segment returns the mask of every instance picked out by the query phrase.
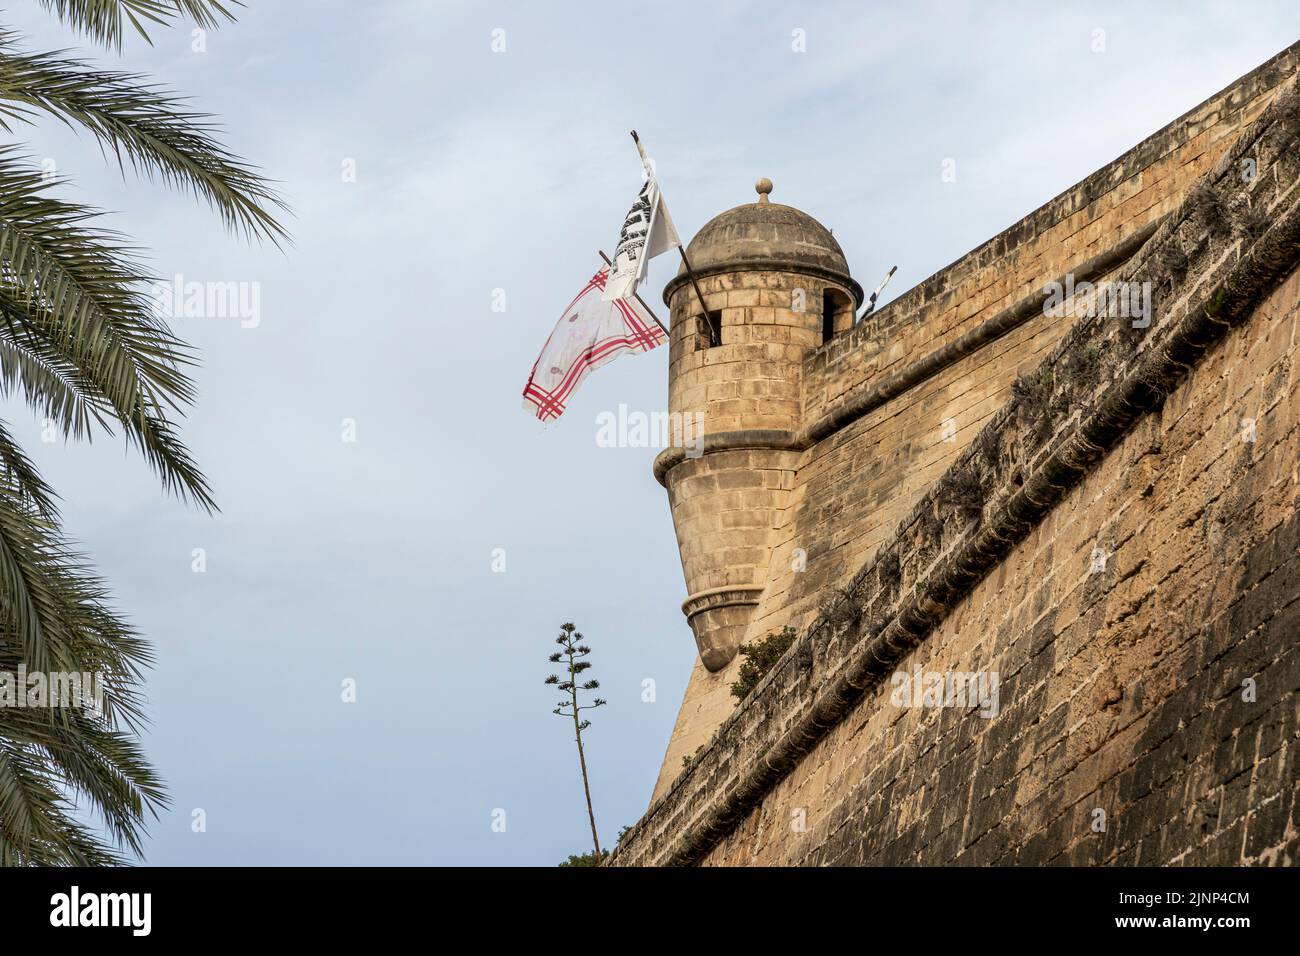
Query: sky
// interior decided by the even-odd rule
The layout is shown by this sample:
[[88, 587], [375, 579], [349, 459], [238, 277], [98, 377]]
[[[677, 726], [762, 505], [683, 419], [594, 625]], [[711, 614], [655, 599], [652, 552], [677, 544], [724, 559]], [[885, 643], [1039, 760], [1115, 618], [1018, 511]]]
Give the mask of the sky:
[[[170, 787], [171, 805], [150, 828], [144, 862], [159, 865], [551, 865], [591, 847], [574, 743], [543, 680], [559, 624], [572, 620], [585, 635], [606, 700], [585, 738], [597, 821], [605, 846], [645, 811], [696, 650], [680, 607], [685, 589], [665, 493], [650, 474], [656, 449], [597, 446], [597, 415], [619, 409], [652, 412], [666, 406], [666, 349], [621, 359], [591, 375], [559, 421], [543, 427], [520, 408], [520, 389], [556, 318], [612, 246], [642, 177], [629, 129], [640, 131], [683, 239], [724, 209], [753, 200], [755, 179], [773, 179], [773, 200], [802, 208], [834, 230], [856, 278], [869, 289], [897, 263], [885, 300], [903, 293], [1298, 39], [1300, 7], [1293, 3], [752, 3], [556, 4], [414, 0], [247, 0], [236, 24], [196, 37], [185, 24], [106, 53], [57, 24], [35, 0], [7, 4], [3, 18], [32, 49], [81, 48], [101, 65], [145, 73], [220, 118], [227, 146], [265, 170], [292, 208], [286, 249], [242, 241], [191, 196], [119, 171], [89, 139], [46, 121], [13, 137], [71, 181], [60, 194], [107, 210], [103, 225], [132, 236], [160, 278], [239, 284], [246, 310], [176, 317], [173, 328], [201, 352], [197, 401], [181, 430], [213, 486], [221, 511], [213, 517], [170, 497], [120, 436], [99, 435], [90, 446], [41, 442], [41, 421], [11, 400], [0, 413], [64, 499], [66, 530], [111, 585], [114, 606], [152, 641], [158, 660], [145, 681], [152, 722], [143, 744]], [[676, 262], [656, 259], [642, 296], [655, 308]]]

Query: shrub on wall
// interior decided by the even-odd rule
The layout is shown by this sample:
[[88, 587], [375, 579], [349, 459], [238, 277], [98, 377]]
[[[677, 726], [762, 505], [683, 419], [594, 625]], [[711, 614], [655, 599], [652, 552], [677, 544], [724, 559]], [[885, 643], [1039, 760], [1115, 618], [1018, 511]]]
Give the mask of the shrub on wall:
[[737, 681], [732, 684], [730, 690], [732, 695], [738, 700], [743, 700], [771, 669], [784, 653], [793, 643], [797, 635], [794, 628], [788, 626], [780, 630], [769, 634], [761, 640], [750, 645], [741, 646], [739, 654], [745, 658], [740, 667]]

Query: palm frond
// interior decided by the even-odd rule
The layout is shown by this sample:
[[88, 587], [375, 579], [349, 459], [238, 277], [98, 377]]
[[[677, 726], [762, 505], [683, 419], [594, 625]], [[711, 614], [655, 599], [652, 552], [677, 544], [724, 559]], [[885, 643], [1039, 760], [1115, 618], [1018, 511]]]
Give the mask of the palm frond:
[[126, 716], [133, 723], [141, 717], [138, 697], [134, 689], [143, 667], [153, 659], [145, 643], [107, 608], [105, 587], [68, 543], [51, 520], [43, 516], [31, 502], [29, 494], [0, 473], [0, 660], [18, 658], [33, 672], [98, 672], [105, 680], [106, 715], [113, 720]]
[[[102, 43], [120, 48], [123, 38], [125, 25], [129, 24], [139, 35], [148, 41], [147, 24], [164, 25], [177, 18], [185, 17], [204, 29], [215, 29], [224, 21], [233, 21], [233, 15], [219, 0], [41, 0], [42, 4], [74, 28]], [[243, 5], [237, 0], [227, 0], [231, 6]]]
[[0, 481], [15, 489], [20, 496], [33, 507], [42, 518], [53, 521], [58, 519], [57, 495], [41, 476], [33, 463], [14, 439], [4, 422], [0, 420]]
[[[35, 171], [21, 166], [12, 147], [0, 149], [0, 327], [22, 330], [8, 339], [48, 365], [61, 362], [65, 384], [82, 397], [82, 415], [100, 415], [110, 409], [128, 436], [158, 472], [168, 490], [186, 496], [210, 510], [216, 507], [206, 482], [166, 416], [168, 410], [179, 410], [193, 401], [193, 386], [182, 367], [193, 364], [191, 353], [152, 312], [152, 304], [140, 287], [148, 278], [114, 235], [82, 226], [96, 211], [46, 195], [49, 185]], [[79, 423], [75, 411], [58, 419], [72, 430]]]
[[13, 322], [4, 304], [4, 290], [0, 286], [0, 396], [9, 397], [18, 394], [45, 421], [54, 425], [64, 437], [81, 438], [87, 435], [92, 418], [107, 429], [108, 424], [102, 413], [91, 404], [91, 398], [83, 393], [75, 380], [76, 370], [68, 368], [45, 342], [33, 338], [27, 330]]
[[116, 866], [124, 862], [121, 856], [104, 847], [85, 827], [72, 818], [73, 807], [46, 755], [38, 749], [0, 735], [0, 865]]
[[216, 210], [228, 228], [278, 244], [288, 236], [267, 207], [287, 208], [263, 176], [220, 145], [211, 115], [191, 110], [180, 96], [146, 83], [141, 75], [100, 70], [83, 61], [57, 53], [19, 53], [15, 35], [0, 31], [0, 127], [12, 132], [14, 122], [30, 122], [38, 110], [90, 131], [123, 168], [129, 162], [137, 172], [156, 176], [173, 186], [189, 190]]
[[167, 800], [161, 783], [131, 735], [143, 720], [138, 689], [141, 668], [150, 661], [148, 647], [106, 607], [103, 586], [15, 483], [0, 473], [0, 668], [12, 672], [21, 661], [32, 671], [90, 674], [99, 677], [103, 707], [95, 710], [50, 700], [45, 707], [0, 707], [0, 862], [100, 865], [118, 860], [68, 816], [69, 796], [85, 796], [119, 844], [139, 854], [144, 824]]
[[[152, 656], [147, 643], [110, 609], [105, 586], [61, 534], [56, 497], [4, 423], [0, 421], [0, 670], [95, 675], [94, 703], [48, 700], [45, 706], [0, 707], [0, 865], [121, 865], [126, 860], [82, 822], [82, 799], [98, 814], [116, 846], [141, 855], [146, 824], [167, 801], [163, 785], [139, 747], [136, 735], [145, 721], [140, 679]], [[51, 196], [52, 184], [22, 161], [13, 145], [0, 146], [0, 395], [20, 396], [64, 438], [87, 438], [95, 425], [111, 432], [118, 425], [159, 474], [166, 488], [214, 509], [206, 482], [181, 441], [171, 417], [193, 402], [192, 353], [169, 329], [143, 291], [150, 278], [118, 235], [93, 227], [97, 210]], [[90, 132], [119, 166], [191, 192], [214, 208], [228, 228], [278, 243], [287, 237], [272, 211], [286, 208], [264, 176], [221, 146], [209, 115], [191, 110], [182, 99], [135, 74], [107, 71], [62, 53], [25, 53], [14, 34], [0, 27], [0, 128], [8, 132], [45, 114]], [[186, 18], [206, 29], [230, 20], [238, 0], [41, 0], [44, 7], [98, 42], [120, 48], [128, 26], [148, 39], [147, 28]]]
[[14, 635], [16, 650], [31, 671], [79, 671], [78, 634], [70, 624], [71, 611], [80, 600], [75, 587], [75, 578], [63, 564], [73, 557], [60, 539], [52, 522], [42, 517], [10, 483], [0, 482], [0, 632]]
[[46, 769], [45, 777], [59, 793], [88, 799], [118, 843], [140, 854], [143, 824], [168, 802], [164, 787], [133, 737], [82, 710], [73, 710], [69, 722], [52, 725], [37, 709], [19, 708], [0, 719], [4, 740], [41, 760]]
[[61, 794], [48, 766], [30, 749], [0, 735], [0, 860], [8, 865], [30, 865], [47, 861], [52, 865], [102, 865], [109, 854], [101, 854], [98, 848], [69, 816], [66, 798]]

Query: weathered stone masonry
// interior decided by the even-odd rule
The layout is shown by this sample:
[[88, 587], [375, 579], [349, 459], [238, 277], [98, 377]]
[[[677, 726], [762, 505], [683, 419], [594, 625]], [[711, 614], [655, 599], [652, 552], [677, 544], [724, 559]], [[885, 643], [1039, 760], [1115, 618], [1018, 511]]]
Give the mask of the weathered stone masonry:
[[[1195, 179], [1178, 179], [1116, 241], [1072, 261], [1095, 260], [1132, 241], [1098, 268], [1155, 288], [1156, 318], [1149, 330], [1107, 315], [1049, 326], [1029, 309], [998, 338], [972, 331], [1005, 318], [1062, 268], [1058, 257], [1036, 255], [1037, 280], [1006, 283], [1005, 294], [940, 331], [909, 324], [907, 295], [883, 315], [815, 351], [799, 368], [804, 414], [789, 427], [784, 514], [765, 514], [773, 556], [746, 639], [768, 624], [807, 621], [795, 646], [677, 776], [671, 749], [654, 805], [616, 851], [615, 863], [1294, 863], [1300, 848], [1296, 785], [1298, 655], [1300, 402], [1295, 366], [1300, 247], [1300, 101], [1291, 90], [1297, 51], [1293, 47], [1179, 122], [1195, 124], [1208, 107], [1232, 128]], [[914, 669], [998, 672], [1002, 710], [987, 720], [966, 709], [904, 709], [890, 705], [890, 673]], [[883, 433], [867, 445], [883, 465], [863, 475], [818, 464], [898, 419], [909, 399], [918, 423], [900, 445], [928, 446], [892, 458]], [[832, 475], [884, 514], [868, 527], [844, 509], [816, 506]], [[903, 371], [889, 338], [924, 335], [930, 352], [948, 350], [925, 374]], [[788, 549], [811, 539], [834, 541], [811, 578], [786, 573]], [[979, 275], [965, 259], [911, 295], [914, 300]], [[919, 435], [956, 406], [962, 440], [922, 443]], [[874, 363], [857, 386], [840, 387], [829, 367]], [[1133, 154], [1177, 155], [1184, 128], [1156, 150], [1143, 143]], [[871, 546], [853, 573], [839, 571], [866, 537]], [[915, 493], [886, 473], [892, 463], [913, 475]], [[853, 412], [820, 437], [815, 429], [847, 408]], [[906, 505], [891, 532], [880, 524]], [[1150, 169], [1125, 158], [1117, 169]]]

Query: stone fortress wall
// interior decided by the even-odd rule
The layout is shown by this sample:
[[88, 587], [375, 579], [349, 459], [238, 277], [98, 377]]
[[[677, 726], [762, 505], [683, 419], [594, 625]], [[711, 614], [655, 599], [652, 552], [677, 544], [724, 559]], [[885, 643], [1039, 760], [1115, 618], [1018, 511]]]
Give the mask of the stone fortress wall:
[[[1178, 863], [1296, 862], [1299, 835], [1295, 808], [1300, 570], [1297, 523], [1300, 411], [1295, 364], [1300, 253], [1300, 98], [1294, 92], [1300, 45], [1292, 47], [855, 327], [851, 313], [862, 297], [833, 241], [810, 217], [766, 200], [722, 214], [690, 244], [714, 331], [686, 279], [671, 282], [670, 409], [705, 409], [705, 455], [692, 459], [671, 448], [655, 462], [673, 511], [689, 591], [685, 609], [701, 649], [648, 813], [617, 847], [615, 864], [1050, 862]], [[1155, 310], [1149, 329], [1112, 316], [1047, 315], [1043, 284], [1070, 273], [1075, 280], [1150, 283]], [[898, 707], [895, 672], [997, 674], [997, 715], [980, 716], [976, 707]], [[728, 692], [741, 660], [734, 650], [788, 624], [799, 632], [794, 646], [739, 707]]]

